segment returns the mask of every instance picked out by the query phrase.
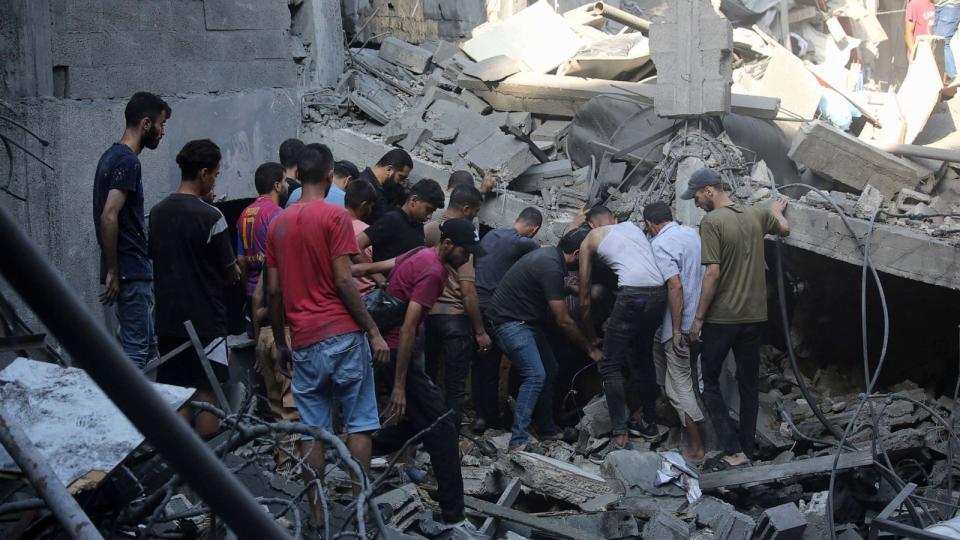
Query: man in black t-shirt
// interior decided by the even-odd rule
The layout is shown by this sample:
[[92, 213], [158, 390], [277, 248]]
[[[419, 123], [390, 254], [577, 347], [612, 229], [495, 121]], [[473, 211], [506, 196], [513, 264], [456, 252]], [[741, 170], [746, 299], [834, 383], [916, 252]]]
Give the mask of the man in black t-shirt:
[[306, 146], [301, 140], [294, 138], [290, 138], [281, 143], [279, 150], [279, 161], [284, 170], [284, 175], [288, 185], [288, 193], [292, 193], [302, 187], [298, 179], [298, 163], [299, 157]]
[[413, 168], [413, 161], [409, 154], [403, 149], [395, 148], [383, 155], [373, 168], [366, 168], [355, 180], [367, 181], [375, 190], [377, 194], [377, 199], [369, 215], [365, 220], [368, 224], [373, 225], [390, 210], [404, 204], [407, 198], [406, 181]]
[[602, 358], [602, 352], [591, 344], [570, 316], [564, 299], [566, 295], [565, 280], [567, 269], [578, 262], [580, 245], [589, 232], [583, 229], [576, 229], [565, 234], [557, 247], [543, 247], [521, 257], [507, 272], [495, 290], [487, 315], [494, 328], [496, 343], [518, 370], [522, 380], [516, 401], [514, 422], [510, 444], [510, 451], [521, 451], [526, 448], [529, 436], [527, 430], [532, 418], [541, 439], [560, 438], [561, 434], [553, 418], [553, 381], [557, 368], [553, 354], [544, 336], [542, 325], [552, 317], [570, 340], [596, 362]]
[[372, 258], [374, 262], [388, 260], [425, 244], [424, 223], [428, 221], [435, 210], [445, 206], [444, 194], [439, 184], [431, 179], [422, 179], [412, 187], [406, 201], [401, 208], [393, 209], [364, 231], [357, 235], [358, 246], [361, 252], [369, 246], [373, 248]]
[[126, 127], [120, 142], [113, 144], [101, 157], [96, 170], [93, 194], [93, 217], [98, 244], [101, 248], [100, 279], [106, 288], [99, 298], [102, 303], [109, 305], [115, 302], [121, 345], [128, 357], [141, 368], [157, 355], [153, 320], [154, 298], [151, 283], [153, 271], [148, 257], [144, 218], [144, 196], [139, 155], [144, 148], [156, 149], [164, 134], [165, 121], [172, 115], [169, 105], [156, 95], [140, 91], [132, 97], [125, 108]]
[[[227, 319], [223, 296], [224, 286], [239, 282], [240, 273], [232, 247], [225, 218], [219, 210], [204, 201], [212, 196], [215, 182], [220, 170], [221, 153], [217, 145], [208, 140], [196, 140], [186, 144], [178, 154], [176, 160], [181, 170], [181, 183], [179, 189], [154, 206], [150, 213], [150, 256], [154, 263], [157, 304], [157, 330], [160, 353], [165, 354], [190, 339], [183, 322], [190, 320], [206, 350], [217, 378], [223, 381], [227, 378], [226, 349]], [[215, 395], [194, 348], [190, 348], [166, 362], [158, 369], [157, 380], [162, 383], [198, 388], [195, 399], [216, 404]], [[202, 436], [216, 431], [218, 422], [212, 415], [202, 414], [197, 418], [196, 429]]]

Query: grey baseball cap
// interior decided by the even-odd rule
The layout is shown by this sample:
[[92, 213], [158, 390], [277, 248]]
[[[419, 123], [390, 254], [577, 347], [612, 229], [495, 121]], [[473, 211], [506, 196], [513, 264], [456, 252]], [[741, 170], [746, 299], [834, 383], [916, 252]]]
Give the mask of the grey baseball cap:
[[717, 172], [709, 168], [702, 168], [691, 175], [686, 191], [679, 195], [680, 199], [687, 200], [693, 199], [697, 191], [708, 186], [717, 186], [722, 185], [722, 180]]

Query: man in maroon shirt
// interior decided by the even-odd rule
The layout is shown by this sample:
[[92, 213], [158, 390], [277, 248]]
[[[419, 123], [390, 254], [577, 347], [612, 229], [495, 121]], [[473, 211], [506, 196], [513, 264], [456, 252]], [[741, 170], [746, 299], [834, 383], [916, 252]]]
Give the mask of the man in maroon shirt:
[[[414, 434], [430, 426], [449, 410], [438, 388], [426, 374], [422, 350], [416, 350], [416, 338], [428, 313], [443, 291], [448, 277], [445, 264], [455, 269], [465, 264], [471, 255], [478, 256], [482, 254], [472, 223], [464, 219], [450, 219], [441, 225], [439, 243], [434, 247], [418, 248], [398, 257], [387, 288], [387, 293], [409, 304], [402, 325], [387, 332], [386, 340], [390, 348], [391, 363], [378, 373], [378, 381], [386, 384], [391, 391], [390, 402], [384, 414], [386, 427], [380, 430], [374, 441], [378, 455], [396, 451]], [[463, 482], [461, 475], [457, 428], [452, 414], [438, 423], [424, 439], [424, 446], [429, 454], [438, 485], [439, 501], [443, 528], [470, 529], [464, 515]]]
[[[279, 359], [291, 358], [284, 330], [285, 323], [289, 325], [292, 342], [292, 391], [303, 423], [333, 432], [332, 414], [334, 397], [339, 403], [348, 437], [346, 446], [365, 469], [369, 468], [372, 432], [380, 427], [376, 402], [371, 357], [385, 364], [390, 351], [363, 304], [352, 276], [351, 257], [359, 252], [350, 217], [346, 210], [323, 201], [330, 184], [333, 162], [331, 151], [323, 145], [309, 145], [299, 156], [298, 169], [302, 187], [301, 201], [282, 212], [269, 226], [267, 257], [271, 320]], [[324, 451], [310, 436], [304, 436], [299, 449], [308, 466], [303, 478], [308, 485], [324, 471]], [[322, 521], [322, 510], [310, 489], [315, 520]]]

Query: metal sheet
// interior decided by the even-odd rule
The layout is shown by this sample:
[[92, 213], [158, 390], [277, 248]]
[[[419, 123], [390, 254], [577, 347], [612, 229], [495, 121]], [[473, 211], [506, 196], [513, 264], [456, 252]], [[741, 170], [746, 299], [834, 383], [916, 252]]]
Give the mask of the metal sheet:
[[[145, 439], [140, 433], [83, 370], [75, 368], [63, 368], [54, 364], [18, 358], [0, 373], [0, 397], [9, 417], [20, 425], [62, 482], [68, 486], [93, 471], [101, 471], [106, 475], [125, 459]], [[172, 409], [180, 408], [193, 394], [195, 389], [159, 384], [153, 385]], [[19, 469], [7, 452], [0, 446], [0, 470], [15, 471]]]

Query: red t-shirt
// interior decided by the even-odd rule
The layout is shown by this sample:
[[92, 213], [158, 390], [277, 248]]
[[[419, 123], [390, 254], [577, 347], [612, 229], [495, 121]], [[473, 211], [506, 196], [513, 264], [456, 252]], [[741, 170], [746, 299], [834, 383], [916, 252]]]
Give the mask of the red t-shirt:
[[268, 236], [267, 265], [279, 273], [287, 324], [290, 326], [293, 349], [301, 349], [324, 339], [361, 330], [342, 302], [334, 282], [332, 261], [339, 256], [354, 255], [359, 252], [350, 216], [346, 210], [320, 200], [292, 205], [285, 210], [270, 224]]
[[906, 20], [915, 23], [914, 32], [914, 37], [931, 34], [935, 17], [935, 6], [930, 0], [911, 0], [906, 9]]
[[[391, 274], [386, 292], [395, 297], [406, 302], [412, 301], [423, 306], [423, 318], [425, 318], [443, 291], [447, 280], [447, 271], [438, 258], [436, 250], [431, 248], [424, 248], [411, 255], [406, 254], [399, 256], [400, 260]], [[399, 347], [400, 325], [387, 332], [385, 340], [390, 348], [395, 349]]]

